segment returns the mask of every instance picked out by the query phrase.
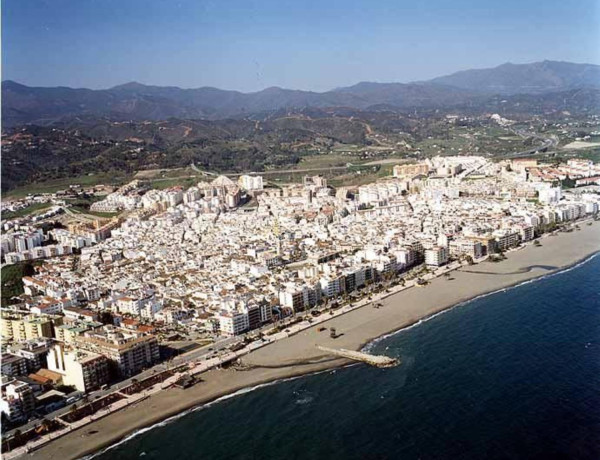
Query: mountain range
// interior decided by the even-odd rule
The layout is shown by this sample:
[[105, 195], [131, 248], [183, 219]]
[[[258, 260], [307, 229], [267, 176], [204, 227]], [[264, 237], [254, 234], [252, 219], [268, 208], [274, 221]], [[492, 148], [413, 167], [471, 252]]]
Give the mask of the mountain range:
[[145, 85], [133, 82], [102, 90], [76, 89], [65, 87], [30, 87], [8, 80], [2, 82], [2, 122], [6, 127], [24, 124], [48, 124], [71, 117], [92, 116], [108, 117], [113, 120], [164, 120], [170, 118], [201, 119], [213, 120], [243, 117], [284, 109], [340, 107], [375, 110], [379, 108], [400, 109], [447, 107], [485, 103], [491, 96], [526, 94], [541, 95], [579, 89], [600, 90], [600, 66], [596, 65], [551, 61], [544, 61], [528, 64], [503, 64], [494, 68], [467, 70], [421, 82], [405, 83], [384, 83], [362, 82], [355, 85], [320, 93], [271, 87], [258, 92], [245, 93], [208, 87], [189, 89]]

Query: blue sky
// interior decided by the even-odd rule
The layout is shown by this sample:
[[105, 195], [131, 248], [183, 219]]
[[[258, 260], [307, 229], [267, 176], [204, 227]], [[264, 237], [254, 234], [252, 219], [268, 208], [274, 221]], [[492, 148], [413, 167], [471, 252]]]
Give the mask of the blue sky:
[[460, 70], [495, 66], [505, 62], [522, 63], [547, 59], [600, 64], [600, 0], [513, 0], [493, 1], [458, 0], [448, 1], [432, 0], [304, 1], [238, 0], [2, 0], [2, 80], [11, 79], [29, 85], [105, 88], [133, 80], [148, 84], [188, 87], [212, 86], [243, 91], [255, 91], [271, 86], [320, 91], [364, 81], [403, 82], [427, 79]]

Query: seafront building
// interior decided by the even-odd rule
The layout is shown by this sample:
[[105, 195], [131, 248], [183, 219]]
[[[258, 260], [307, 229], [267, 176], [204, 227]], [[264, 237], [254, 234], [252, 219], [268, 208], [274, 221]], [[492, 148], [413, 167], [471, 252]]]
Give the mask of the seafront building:
[[[319, 303], [355, 291], [391, 273], [399, 273], [421, 262], [434, 266], [444, 265], [452, 258], [478, 258], [499, 250], [504, 251], [533, 239], [540, 228], [598, 213], [597, 195], [564, 195], [556, 186], [528, 178], [532, 169], [545, 170], [536, 162], [491, 163], [483, 157], [465, 156], [457, 157], [437, 157], [420, 164], [397, 165], [393, 177], [337, 194], [322, 176], [306, 176], [301, 184], [272, 189], [264, 187], [261, 176], [240, 176], [237, 184], [224, 175], [184, 190], [180, 187], [144, 192], [136, 181], [106, 197], [112, 202], [129, 203], [118, 197], [133, 197], [128, 218], [111, 230], [109, 239], [83, 241], [74, 231], [54, 233], [81, 252], [79, 272], [69, 269], [67, 259], [46, 264], [44, 272], [24, 279], [26, 292], [38, 301], [25, 304], [30, 313], [61, 314], [78, 324], [57, 325], [53, 335], [70, 344], [96, 326], [91, 325], [102, 311], [147, 322], [159, 320], [208, 334], [239, 335], [280, 317], [310, 309]], [[256, 207], [237, 209], [242, 190], [255, 191]], [[591, 175], [595, 170], [575, 162], [568, 167]], [[20, 329], [8, 337], [25, 338]]]
[[66, 350], [63, 344], [56, 344], [48, 351], [47, 358], [47, 365], [49, 370], [61, 374], [63, 385], [70, 385], [83, 392], [88, 392], [99, 388], [110, 380], [109, 359], [101, 354], [74, 349]]
[[69, 385], [84, 393], [95, 390], [112, 379], [133, 376], [160, 361], [161, 352], [178, 342], [209, 344], [253, 332], [257, 336], [283, 320], [320, 314], [313, 309], [352, 301], [371, 286], [389, 281], [410, 269], [434, 271], [454, 260], [473, 262], [497, 252], [510, 250], [566, 223], [599, 215], [600, 195], [577, 189], [563, 190], [556, 181], [560, 177], [595, 178], [598, 166], [581, 160], [551, 168], [534, 161], [492, 162], [481, 156], [435, 157], [422, 163], [396, 165], [393, 176], [360, 186], [332, 188], [323, 176], [305, 176], [301, 184], [270, 188], [259, 175], [242, 175], [236, 182], [223, 175], [185, 189], [149, 190], [136, 180], [108, 195], [93, 208], [101, 212], [126, 211], [125, 217], [50, 231], [47, 235], [33, 228], [14, 229], [12, 236], [1, 239], [4, 263], [32, 259], [36, 250], [49, 258], [35, 267], [35, 274], [23, 277], [23, 291], [0, 314], [3, 349], [3, 386], [2, 409], [10, 420], [19, 420], [31, 414], [32, 379], [42, 385]]
[[448, 262], [449, 254], [447, 247], [441, 246], [436, 246], [425, 250], [425, 264], [429, 266], [436, 266], [436, 267], [444, 265]]
[[121, 375], [126, 376], [130, 376], [135, 374], [144, 368], [158, 362], [160, 357], [157, 338], [151, 335], [141, 335], [130, 333], [110, 327], [106, 327], [105, 329], [91, 332], [87, 332], [75, 339], [74, 348], [85, 351], [90, 352], [92, 357], [100, 355], [106, 358], [116, 366]]

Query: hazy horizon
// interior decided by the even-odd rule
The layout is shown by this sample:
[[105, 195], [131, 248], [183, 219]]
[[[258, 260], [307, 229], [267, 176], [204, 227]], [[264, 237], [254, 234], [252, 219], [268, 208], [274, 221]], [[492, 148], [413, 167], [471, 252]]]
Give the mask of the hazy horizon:
[[[323, 93], [342, 88], [349, 87], [363, 83], [373, 83], [388, 84], [395, 83], [406, 84], [425, 82], [428, 79], [408, 81], [386, 81], [370, 80], [358, 81], [345, 86], [337, 86], [319, 91], [277, 86], [271, 86], [249, 91], [244, 91], [233, 88], [226, 88], [215, 86], [208, 86], [208, 85], [192, 87], [184, 87], [170, 84], [162, 85], [157, 85], [141, 81], [126, 81], [112, 86], [106, 87], [91, 88], [80, 86], [55, 85], [51, 86], [39, 85], [28, 85], [20, 81], [7, 78], [7, 79], [2, 78], [2, 82], [10, 81], [30, 87], [52, 88], [53, 87], [67, 87], [73, 89], [81, 89], [108, 90], [117, 87], [129, 84], [139, 84], [145, 86], [170, 87], [174, 87], [185, 90], [190, 89], [213, 88], [222, 90], [239, 92], [249, 94], [263, 91], [272, 88], [277, 88], [285, 90], [291, 90], [308, 91], [318, 93]], [[490, 67], [492, 68], [507, 64], [519, 65], [532, 64], [536, 62], [550, 61], [548, 60], [542, 60], [533, 62], [506, 62]], [[561, 61], [574, 64], [585, 65], [600, 65], [587, 62], [579, 62]], [[484, 68], [471, 68], [469, 69], [458, 69], [445, 75], [448, 75], [467, 70], [475, 70]], [[432, 79], [443, 75], [437, 75], [430, 78]]]
[[6, 0], [2, 6], [2, 80], [13, 80], [28, 86], [66, 86], [76, 88], [107, 89], [133, 80], [148, 85], [188, 88], [213, 87], [244, 92], [254, 92], [273, 87], [322, 92], [364, 81], [405, 83], [425, 80], [467, 69], [495, 67], [507, 62], [526, 63], [548, 60], [600, 64], [600, 52], [597, 46], [600, 7], [596, 1], [586, 0], [570, 6], [559, 2], [547, 2], [541, 11], [533, 0], [510, 1], [494, 5], [483, 5], [472, 0], [448, 2], [435, 0], [425, 5], [384, 1], [374, 5], [369, 2], [310, 2], [302, 4], [266, 1], [229, 3], [149, 0], [78, 2], [71, 0]]

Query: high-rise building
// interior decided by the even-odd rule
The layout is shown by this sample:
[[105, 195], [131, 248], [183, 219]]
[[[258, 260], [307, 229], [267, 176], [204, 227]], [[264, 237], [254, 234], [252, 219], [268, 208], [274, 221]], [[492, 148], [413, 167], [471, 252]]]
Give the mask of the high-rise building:
[[8, 314], [4, 314], [0, 319], [0, 328], [2, 339], [11, 342], [17, 342], [41, 338], [53, 338], [53, 325], [61, 325], [63, 320], [62, 316], [52, 315], [44, 315], [36, 317]]
[[106, 357], [97, 353], [79, 350], [74, 350], [66, 351], [62, 344], [55, 344], [48, 352], [47, 359], [48, 369], [63, 375], [63, 384], [74, 386], [78, 391], [87, 392], [100, 388], [104, 384], [108, 382], [110, 377], [109, 370], [109, 362]]
[[22, 382], [18, 380], [12, 380], [2, 384], [2, 397], [0, 401], [0, 410], [7, 418], [10, 421], [26, 420], [30, 414], [35, 410], [35, 397], [32, 390], [27, 383]]
[[46, 359], [46, 355], [52, 342], [52, 339], [43, 338], [39, 339], [34, 339], [19, 343], [14, 344], [9, 347], [9, 351], [13, 354], [21, 357], [25, 359], [28, 373], [33, 373], [47, 365]]
[[74, 346], [78, 349], [100, 354], [111, 360], [123, 376], [128, 376], [136, 374], [144, 368], [150, 366], [159, 361], [160, 357], [157, 338], [152, 335], [141, 335], [133, 334], [108, 326], [103, 329], [94, 331], [88, 331], [82, 336], [75, 338]]
[[435, 247], [425, 250], [425, 264], [432, 266], [440, 266], [446, 264], [448, 261], [448, 249], [444, 247], [435, 246]]
[[230, 335], [238, 335], [250, 329], [250, 319], [247, 312], [234, 311], [230, 312], [223, 311], [219, 316], [219, 325], [221, 332]]
[[9, 353], [2, 353], [1, 360], [1, 371], [2, 375], [15, 376], [26, 375], [28, 372], [27, 362], [25, 358]]

